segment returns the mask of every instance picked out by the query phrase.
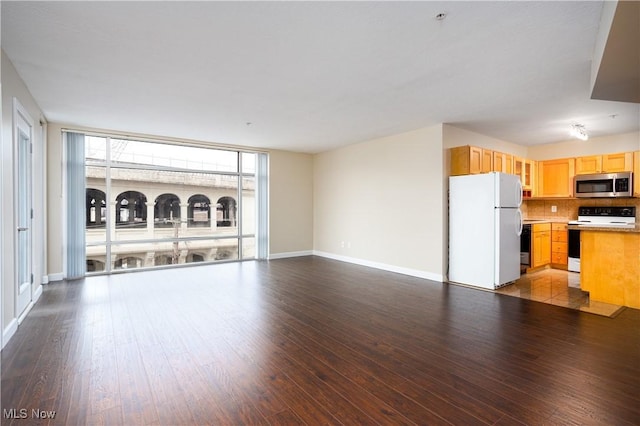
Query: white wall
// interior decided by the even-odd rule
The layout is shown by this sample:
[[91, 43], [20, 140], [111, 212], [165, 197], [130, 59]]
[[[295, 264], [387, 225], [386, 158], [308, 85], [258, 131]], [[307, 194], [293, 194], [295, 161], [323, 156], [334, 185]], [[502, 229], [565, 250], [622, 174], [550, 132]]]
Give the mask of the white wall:
[[314, 252], [321, 255], [441, 281], [445, 273], [446, 254], [445, 223], [444, 162], [442, 138], [442, 124], [410, 132], [365, 142], [318, 154], [314, 157]]
[[444, 148], [446, 149], [458, 146], [470, 145], [484, 148], [496, 151], [507, 153], [526, 158], [527, 152], [527, 147], [491, 137], [470, 131], [448, 124], [443, 124], [443, 138]]
[[16, 257], [15, 249], [16, 245], [15, 198], [16, 193], [14, 189], [15, 177], [15, 157], [13, 137], [13, 103], [15, 98], [21, 103], [33, 120], [33, 206], [34, 210], [33, 231], [33, 265], [34, 281], [32, 292], [34, 301], [39, 296], [46, 268], [44, 256], [44, 249], [46, 242], [46, 233], [45, 229], [46, 213], [44, 186], [44, 160], [47, 144], [39, 121], [44, 119], [42, 112], [31, 95], [7, 56], [2, 51], [1, 66], [2, 96], [2, 143], [0, 155], [2, 164], [1, 197], [1, 234], [0, 243], [2, 307], [1, 325], [3, 337], [2, 342], [4, 346], [16, 328], [18, 314], [15, 309], [16, 269], [15, 261]]
[[575, 139], [557, 143], [533, 146], [528, 148], [527, 158], [538, 161], [542, 160], [573, 157], [623, 152], [636, 151], [640, 150], [640, 132], [629, 133], [592, 138], [586, 141]]

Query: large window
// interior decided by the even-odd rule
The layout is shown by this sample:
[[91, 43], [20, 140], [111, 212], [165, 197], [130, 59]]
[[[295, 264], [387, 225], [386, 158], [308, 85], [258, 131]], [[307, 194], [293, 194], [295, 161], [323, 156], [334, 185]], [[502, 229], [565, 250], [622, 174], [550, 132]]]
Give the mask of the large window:
[[85, 136], [86, 206], [86, 251], [87, 273], [109, 273], [113, 271], [176, 265], [199, 262], [215, 262], [256, 258], [258, 239], [256, 230], [260, 212], [257, 206], [256, 178], [262, 154], [125, 139], [103, 136]]

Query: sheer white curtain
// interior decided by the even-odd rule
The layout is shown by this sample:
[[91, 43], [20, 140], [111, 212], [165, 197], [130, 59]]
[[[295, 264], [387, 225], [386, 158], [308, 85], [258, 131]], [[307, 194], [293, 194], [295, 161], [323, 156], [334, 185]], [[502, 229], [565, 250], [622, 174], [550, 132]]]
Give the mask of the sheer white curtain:
[[65, 144], [66, 160], [65, 164], [66, 176], [66, 185], [65, 189], [66, 195], [66, 271], [65, 278], [70, 279], [85, 277], [86, 269], [85, 218], [85, 138], [84, 134], [65, 132]]
[[268, 154], [264, 153], [258, 153], [256, 178], [257, 186], [257, 213], [258, 217], [257, 230], [257, 251], [256, 255], [257, 259], [268, 259], [268, 170]]

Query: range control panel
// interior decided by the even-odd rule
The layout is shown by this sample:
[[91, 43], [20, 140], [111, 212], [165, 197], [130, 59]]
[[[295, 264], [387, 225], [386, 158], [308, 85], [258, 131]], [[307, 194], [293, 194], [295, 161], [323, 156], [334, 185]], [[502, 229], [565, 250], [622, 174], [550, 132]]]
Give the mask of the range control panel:
[[636, 214], [636, 206], [622, 207], [613, 207], [579, 207], [579, 216], [602, 217], [631, 217], [635, 218]]

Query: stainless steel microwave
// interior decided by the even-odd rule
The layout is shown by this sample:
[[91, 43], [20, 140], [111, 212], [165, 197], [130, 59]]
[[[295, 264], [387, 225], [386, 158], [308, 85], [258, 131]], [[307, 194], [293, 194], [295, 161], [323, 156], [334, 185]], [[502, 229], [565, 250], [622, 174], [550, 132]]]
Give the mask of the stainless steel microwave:
[[574, 177], [574, 193], [575, 197], [583, 197], [587, 198], [602, 197], [633, 197], [633, 172], [621, 172], [619, 173], [606, 173], [596, 174], [578, 175]]

